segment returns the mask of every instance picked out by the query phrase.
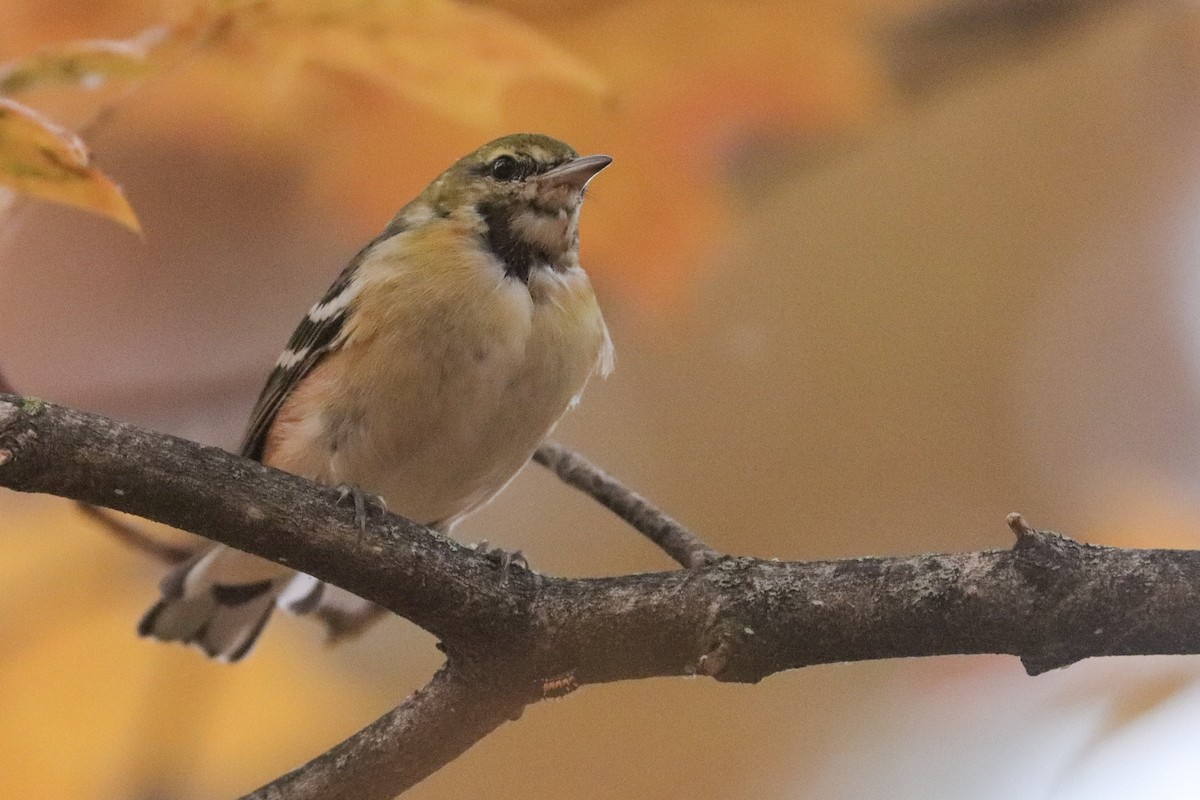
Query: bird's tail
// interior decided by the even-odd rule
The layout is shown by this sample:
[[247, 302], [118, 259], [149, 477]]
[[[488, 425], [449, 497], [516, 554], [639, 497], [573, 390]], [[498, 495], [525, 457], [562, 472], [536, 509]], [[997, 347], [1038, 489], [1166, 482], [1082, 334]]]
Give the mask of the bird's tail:
[[207, 656], [234, 663], [250, 652], [277, 605], [295, 614], [313, 613], [327, 625], [331, 641], [359, 632], [382, 613], [378, 607], [351, 594], [279, 565], [224, 546], [215, 546], [174, 567], [159, 585], [163, 596], [143, 617], [138, 627], [139, 635], [198, 646]]
[[230, 662], [238, 661], [250, 651], [274, 609], [277, 599], [294, 574], [280, 566], [222, 546], [215, 546], [176, 566], [160, 583], [162, 597], [143, 617], [138, 626], [139, 635], [196, 645], [210, 657]]

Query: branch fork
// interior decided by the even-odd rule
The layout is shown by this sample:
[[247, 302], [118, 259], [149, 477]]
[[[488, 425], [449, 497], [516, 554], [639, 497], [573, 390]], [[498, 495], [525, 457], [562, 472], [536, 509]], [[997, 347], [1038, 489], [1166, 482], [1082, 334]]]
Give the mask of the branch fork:
[[[336, 502], [336, 491], [212, 448], [59, 406], [0, 394], [0, 485], [20, 491], [49, 493], [153, 519], [289, 565], [366, 597], [439, 636], [448, 661], [427, 685], [367, 728], [298, 769], [246, 796], [258, 800], [386, 800], [419, 782], [535, 701], [568, 693], [583, 684], [702, 673], [723, 681], [753, 682], [780, 671], [830, 662], [951, 654], [1000, 653], [1017, 655], [1032, 675], [1096, 655], [1200, 653], [1200, 551], [1099, 548], [1031, 528], [1019, 515], [1008, 518], [1017, 541], [1011, 549], [822, 562], [784, 562], [722, 556], [680, 526], [673, 528], [641, 498], [611, 494], [608, 504], [643, 522], [644, 532], [689, 569], [593, 579], [567, 579], [515, 570], [502, 585], [490, 560], [401, 516], [373, 517], [364, 532]], [[537, 457], [559, 475], [586, 476], [581, 457], [550, 444]], [[582, 482], [607, 493], [613, 479], [593, 474]]]

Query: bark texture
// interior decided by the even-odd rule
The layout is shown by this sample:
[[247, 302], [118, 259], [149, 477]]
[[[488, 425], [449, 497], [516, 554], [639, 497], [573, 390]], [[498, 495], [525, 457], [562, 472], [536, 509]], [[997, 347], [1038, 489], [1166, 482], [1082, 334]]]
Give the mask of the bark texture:
[[532, 702], [590, 683], [701, 673], [723, 681], [754, 682], [781, 670], [837, 661], [976, 653], [1011, 653], [1034, 675], [1095, 655], [1200, 653], [1200, 551], [1100, 548], [1029, 528], [1018, 516], [1009, 520], [1018, 537], [1012, 549], [824, 562], [779, 562], [717, 556], [693, 534], [663, 548], [700, 565], [685, 570], [595, 579], [562, 579], [515, 568], [502, 577], [498, 562], [398, 516], [374, 517], [365, 534], [355, 527], [353, 510], [336, 504], [338, 492], [222, 451], [63, 407], [9, 395], [0, 397], [0, 485], [19, 491], [49, 493], [140, 515], [279, 561], [351, 590], [413, 621], [440, 638], [448, 662], [429, 684], [381, 719], [313, 761], [248, 796], [254, 798], [388, 799], [444, 765]]

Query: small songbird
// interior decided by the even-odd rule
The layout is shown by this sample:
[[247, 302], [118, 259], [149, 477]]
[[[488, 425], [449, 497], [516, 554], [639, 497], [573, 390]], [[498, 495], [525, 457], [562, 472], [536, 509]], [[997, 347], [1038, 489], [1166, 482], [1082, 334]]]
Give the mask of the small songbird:
[[[519, 471], [595, 374], [606, 375], [612, 368], [612, 344], [592, 288], [578, 258], [578, 218], [587, 183], [612, 160], [603, 155], [581, 157], [568, 145], [543, 135], [517, 134], [496, 139], [455, 163], [394, 217], [383, 232], [361, 250], [299, 325], [273, 369], [255, 407], [241, 451], [244, 456], [331, 486], [345, 486], [363, 524], [363, 497], [381, 498], [390, 510], [444, 532], [495, 496]], [[318, 612], [336, 634], [358, 629], [378, 614], [373, 604], [283, 566], [216, 544], [175, 568], [161, 583], [162, 598], [141, 619], [139, 634], [194, 644], [210, 656], [234, 662], [248, 654], [276, 605], [296, 613]]]

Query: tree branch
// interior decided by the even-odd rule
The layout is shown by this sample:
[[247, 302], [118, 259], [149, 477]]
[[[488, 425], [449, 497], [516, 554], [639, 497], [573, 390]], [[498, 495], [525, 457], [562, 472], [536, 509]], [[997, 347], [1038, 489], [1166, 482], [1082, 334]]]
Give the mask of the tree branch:
[[528, 700], [496, 692], [490, 682], [481, 682], [447, 665], [424, 687], [375, 722], [317, 758], [243, 797], [242, 800], [293, 800], [297, 798], [353, 798], [357, 800], [389, 800], [445, 765], [507, 720], [519, 714]]
[[443, 672], [405, 704], [338, 747], [252, 796], [330, 799], [388, 797], [436, 769], [532, 701], [588, 683], [690, 674], [709, 675], [724, 681], [753, 682], [778, 671], [827, 662], [964, 653], [1005, 653], [1018, 656], [1032, 675], [1094, 655], [1200, 653], [1200, 551], [1120, 549], [1085, 545], [1009, 521], [1019, 537], [1013, 549], [809, 563], [730, 558], [685, 571], [590, 579], [564, 579], [515, 570], [504, 581], [488, 558], [394, 514], [360, 532], [332, 490], [211, 448], [38, 401], [0, 396], [0, 485], [23, 491], [46, 492], [142, 515], [290, 565], [379, 603], [440, 637], [449, 662]]
[[542, 444], [533, 456], [533, 460], [550, 470], [565, 483], [591, 496], [644, 535], [685, 568], [701, 566], [715, 562], [721, 557], [720, 553], [703, 542], [698, 536], [582, 456], [555, 442], [549, 441]]

